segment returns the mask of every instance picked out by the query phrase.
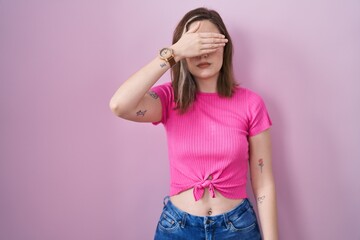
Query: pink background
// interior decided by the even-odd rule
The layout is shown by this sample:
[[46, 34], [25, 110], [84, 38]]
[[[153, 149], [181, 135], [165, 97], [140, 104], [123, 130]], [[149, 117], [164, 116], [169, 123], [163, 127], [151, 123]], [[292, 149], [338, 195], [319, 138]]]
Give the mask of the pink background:
[[[277, 187], [281, 239], [302, 240], [315, 240], [360, 239], [359, 217], [360, 213], [360, 146], [360, 93], [360, 2], [355, 0], [255, 1], [228, 0], [224, 1], [126, 1], [96, 0], [38, 1], [4, 0], [0, 3], [0, 100], [1, 117], [0, 134], [0, 240], [73, 240], [152, 239], [169, 183], [166, 138], [163, 126], [153, 126], [149, 123], [134, 123], [116, 118], [109, 109], [108, 102], [115, 91], [133, 72], [153, 58], [161, 47], [169, 45], [175, 25], [186, 12], [198, 6], [206, 6], [218, 10], [223, 17], [235, 44], [235, 70], [238, 81], [262, 95], [266, 102], [274, 124], [272, 129], [274, 170]], [[168, 74], [157, 83], [169, 82]]]

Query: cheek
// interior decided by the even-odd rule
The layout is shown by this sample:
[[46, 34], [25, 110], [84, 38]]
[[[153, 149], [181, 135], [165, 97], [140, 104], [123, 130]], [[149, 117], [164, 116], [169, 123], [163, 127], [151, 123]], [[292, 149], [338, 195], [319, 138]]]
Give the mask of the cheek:
[[216, 64], [219, 68], [221, 68], [223, 63], [223, 53], [221, 50], [221, 52], [214, 54], [213, 59]]
[[196, 66], [196, 60], [195, 62], [194, 58], [186, 58], [186, 62], [188, 70], [192, 73]]
[[222, 62], [223, 58], [224, 48], [221, 48], [220, 50], [215, 53], [214, 52], [214, 56], [217, 60]]
[[186, 62], [188, 66], [193, 65], [194, 65], [194, 59], [196, 58], [186, 58]]

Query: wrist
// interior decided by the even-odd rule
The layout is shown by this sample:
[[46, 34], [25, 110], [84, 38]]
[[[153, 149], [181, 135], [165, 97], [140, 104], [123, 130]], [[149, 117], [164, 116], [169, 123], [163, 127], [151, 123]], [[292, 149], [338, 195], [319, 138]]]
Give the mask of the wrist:
[[160, 59], [164, 61], [171, 67], [172, 67], [177, 64], [176, 63], [174, 52], [173, 48], [165, 47], [159, 51], [159, 55]]
[[173, 45], [169, 47], [173, 50], [173, 52], [175, 61], [178, 62], [184, 58], [181, 56], [181, 52], [178, 48], [176, 44]]

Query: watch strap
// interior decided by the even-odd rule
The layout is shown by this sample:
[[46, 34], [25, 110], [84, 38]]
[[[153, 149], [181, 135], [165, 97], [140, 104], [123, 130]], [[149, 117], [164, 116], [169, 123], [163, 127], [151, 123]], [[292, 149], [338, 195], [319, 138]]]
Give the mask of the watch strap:
[[[170, 67], [173, 67], [176, 63], [173, 49], [169, 48], [164, 48], [160, 50], [160, 58], [168, 63], [169, 63]], [[164, 50], [167, 50], [171, 52], [171, 55], [168, 57], [166, 57], [162, 56], [161, 52]]]
[[173, 53], [172, 56], [166, 60], [169, 62], [171, 69], [176, 63]]

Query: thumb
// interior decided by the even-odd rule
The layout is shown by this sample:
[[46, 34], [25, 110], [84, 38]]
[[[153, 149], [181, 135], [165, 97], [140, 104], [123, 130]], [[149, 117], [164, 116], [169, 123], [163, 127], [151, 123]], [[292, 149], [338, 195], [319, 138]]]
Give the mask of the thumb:
[[196, 21], [194, 25], [193, 23], [193, 25], [188, 31], [188, 33], [194, 33], [200, 28], [201, 22], [202, 21], [198, 21], [197, 23]]

